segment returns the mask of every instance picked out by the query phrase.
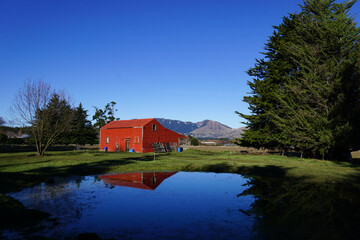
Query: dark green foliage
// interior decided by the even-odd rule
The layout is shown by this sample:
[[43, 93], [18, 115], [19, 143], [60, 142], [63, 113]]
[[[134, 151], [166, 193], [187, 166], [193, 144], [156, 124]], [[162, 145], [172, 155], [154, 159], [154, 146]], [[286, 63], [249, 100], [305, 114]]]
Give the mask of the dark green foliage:
[[112, 101], [106, 105], [104, 109], [99, 109], [98, 107], [94, 107], [95, 109], [96, 110], [94, 115], [93, 116], [93, 120], [95, 120], [94, 128], [95, 127], [100, 128], [110, 122], [115, 120], [119, 120], [119, 118], [115, 118], [115, 111], [116, 113], [117, 109], [115, 109], [116, 102]]
[[8, 139], [7, 135], [4, 134], [0, 132], [0, 144], [2, 144], [6, 143]]
[[96, 138], [96, 133], [91, 123], [87, 118], [88, 117], [87, 112], [82, 106], [81, 102], [78, 107], [75, 110], [75, 116], [73, 122], [73, 133], [74, 137], [73, 139], [73, 143], [80, 144], [84, 144], [88, 143], [89, 144], [93, 144]]
[[91, 122], [87, 119], [88, 115], [87, 114], [87, 110], [84, 109], [81, 103], [80, 103], [78, 107], [74, 109], [73, 110], [73, 114], [74, 116], [70, 124], [70, 127], [62, 136], [57, 142], [59, 143], [66, 144], [77, 144], [81, 145], [88, 144], [94, 144], [96, 140], [97, 135], [95, 130], [92, 126]]
[[4, 125], [5, 123], [4, 119], [1, 117], [0, 118], [0, 126]]
[[22, 138], [8, 138], [5, 143], [10, 144], [25, 144], [26, 142], [26, 140]]
[[[0, 129], [0, 144], [2, 144], [6, 143], [8, 137], [1, 131], [3, 129]], [[5, 123], [5, 122], [1, 116], [0, 118], [0, 126], [4, 125]]]
[[70, 124], [74, 116], [74, 112], [71, 107], [69, 103], [65, 99], [54, 93], [52, 97], [44, 109], [39, 109], [37, 110], [34, 122], [32, 125], [32, 137], [37, 149], [38, 155], [43, 155], [47, 148], [52, 144], [56, 142], [63, 133], [72, 128]]
[[198, 146], [199, 144], [199, 142], [197, 138], [193, 137], [190, 136], [190, 144], [193, 146]]
[[285, 150], [291, 146], [308, 156], [340, 160], [348, 157], [349, 149], [356, 149], [360, 147], [358, 122], [360, 109], [359, 47], [360, 33], [352, 17], [348, 17], [348, 11], [356, 1], [350, 1], [343, 3], [336, 3], [332, 0], [307, 0], [301, 8], [301, 12], [284, 17], [282, 24], [276, 27], [265, 48], [265, 58], [257, 61], [254, 67], [247, 72], [255, 79], [248, 83], [252, 91], [252, 95], [243, 98], [248, 103], [252, 114], [248, 115], [239, 113], [247, 122], [249, 128], [238, 143], [245, 145], [259, 147], [277, 148]]

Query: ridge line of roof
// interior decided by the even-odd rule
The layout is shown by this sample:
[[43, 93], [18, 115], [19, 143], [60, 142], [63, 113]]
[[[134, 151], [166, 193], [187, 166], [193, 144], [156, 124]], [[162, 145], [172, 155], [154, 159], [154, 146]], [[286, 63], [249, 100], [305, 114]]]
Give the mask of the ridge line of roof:
[[134, 127], [143, 126], [154, 120], [157, 121], [155, 118], [147, 118], [145, 119], [139, 119], [121, 120], [115, 120], [108, 123], [101, 128], [107, 129], [118, 128]]

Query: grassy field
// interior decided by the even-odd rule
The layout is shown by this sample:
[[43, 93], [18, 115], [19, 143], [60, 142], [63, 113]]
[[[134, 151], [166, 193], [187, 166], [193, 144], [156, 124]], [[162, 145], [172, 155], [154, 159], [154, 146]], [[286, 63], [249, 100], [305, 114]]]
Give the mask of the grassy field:
[[354, 178], [359, 174], [360, 166], [357, 159], [352, 162], [337, 162], [309, 159], [304, 159], [274, 155], [247, 155], [237, 154], [231, 151], [216, 152], [212, 151], [188, 150], [180, 153], [176, 152], [163, 154], [156, 154], [155, 161], [153, 153], [141, 154], [143, 153], [116, 153], [92, 151], [81, 151], [49, 152], [43, 157], [36, 156], [35, 153], [0, 153], [0, 172], [4, 174], [21, 173], [30, 176], [44, 177], [78, 175], [84, 175], [134, 171], [164, 171], [168, 170], [185, 171], [231, 172], [245, 174], [258, 174], [267, 176], [288, 177], [300, 177], [310, 181], [339, 181]]

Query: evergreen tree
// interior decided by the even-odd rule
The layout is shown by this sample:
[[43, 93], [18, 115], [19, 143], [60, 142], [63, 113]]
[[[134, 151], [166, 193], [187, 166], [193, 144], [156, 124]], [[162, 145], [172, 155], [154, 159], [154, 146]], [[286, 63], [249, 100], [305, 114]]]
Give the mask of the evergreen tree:
[[190, 144], [193, 146], [199, 146], [200, 144], [197, 138], [190, 136], [189, 135], [190, 139]]
[[97, 134], [91, 123], [87, 118], [88, 117], [87, 112], [83, 107], [81, 102], [78, 107], [72, 109], [73, 113], [73, 118], [68, 129], [60, 135], [62, 136], [57, 139], [56, 143], [65, 144], [78, 144], [76, 145], [94, 144], [97, 140]]
[[7, 135], [1, 132], [0, 133], [0, 144], [5, 144], [6, 143], [8, 139]]
[[79, 144], [83, 145], [87, 143], [91, 144], [95, 142], [96, 137], [96, 133], [92, 126], [91, 122], [87, 119], [88, 115], [86, 110], [83, 107], [81, 103], [80, 103], [78, 107], [75, 110], [73, 122], [73, 129], [71, 133], [71, 139], [72, 143]]
[[248, 146], [272, 148], [281, 148], [287, 145], [285, 139], [282, 138], [280, 129], [275, 126], [271, 112], [277, 112], [279, 116], [283, 110], [278, 98], [273, 96], [284, 94], [284, 85], [290, 81], [291, 76], [295, 75], [297, 70], [297, 66], [286, 53], [287, 51], [284, 42], [290, 42], [294, 41], [295, 35], [296, 21], [293, 20], [297, 15], [291, 15], [288, 17], [283, 17], [283, 23], [279, 26], [275, 26], [274, 34], [270, 38], [265, 46], [265, 58], [260, 60], [256, 59], [255, 67], [249, 69], [247, 73], [254, 78], [252, 82], [247, 82], [252, 91], [252, 95], [244, 97], [244, 101], [248, 103], [251, 111], [253, 115], [247, 115], [237, 112], [242, 118], [246, 119], [249, 129], [243, 134], [243, 138], [239, 139], [242, 145]]
[[241, 144], [255, 146], [275, 147], [285, 149], [289, 146], [293, 146], [309, 156], [336, 159], [344, 158], [350, 150], [360, 146], [358, 134], [359, 128], [355, 120], [359, 115], [359, 101], [360, 97], [359, 78], [359, 48], [360, 32], [353, 18], [347, 14], [356, 1], [349, 1], [342, 3], [336, 3], [332, 0], [306, 0], [301, 8], [301, 12], [284, 18], [283, 23], [275, 29], [274, 34], [266, 45], [265, 59], [257, 60], [256, 66], [248, 71], [249, 75], [255, 77], [253, 82], [249, 82], [253, 95], [244, 98], [245, 102], [249, 103], [252, 115], [239, 114], [248, 121], [249, 130], [245, 132]]
[[64, 91], [54, 91], [49, 84], [41, 80], [34, 81], [28, 80], [15, 96], [14, 101], [10, 109], [14, 122], [20, 125], [29, 127], [23, 128], [21, 129], [26, 133], [30, 134], [29, 142], [35, 144], [39, 155], [43, 155], [48, 147], [49, 146], [57, 141], [60, 136], [71, 127], [70, 123], [73, 116], [73, 112], [69, 102], [69, 98]]
[[73, 110], [68, 102], [65, 98], [59, 96], [58, 94], [54, 93], [44, 109], [38, 109], [36, 112], [35, 118], [32, 124], [31, 129], [32, 137], [37, 149], [38, 155], [43, 155], [49, 146], [57, 141], [63, 133], [67, 131], [71, 126], [71, 122], [73, 118]]
[[1, 116], [0, 118], [0, 126], [4, 125], [5, 123], [5, 122]]

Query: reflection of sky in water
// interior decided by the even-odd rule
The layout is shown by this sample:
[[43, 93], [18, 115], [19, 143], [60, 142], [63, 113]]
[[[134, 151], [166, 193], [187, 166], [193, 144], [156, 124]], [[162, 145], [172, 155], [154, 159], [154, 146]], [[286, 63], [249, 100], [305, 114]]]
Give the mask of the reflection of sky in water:
[[154, 191], [125, 187], [116, 186], [112, 187], [97, 178], [92, 176], [67, 179], [56, 179], [55, 185], [42, 184], [36, 187], [27, 189], [11, 195], [22, 202], [26, 207], [38, 209], [48, 212], [54, 217], [58, 219], [58, 224], [44, 224], [46, 228], [36, 234], [58, 238], [77, 235], [82, 232], [96, 232], [101, 238], [120, 238], [124, 236], [137, 239], [162, 239], [167, 238], [214, 239], [249, 238], [254, 220], [239, 210], [248, 210], [253, 200], [251, 196], [241, 197], [236, 196], [247, 187], [241, 186], [247, 182], [241, 175], [234, 174], [198, 173], [191, 173], [179, 172], [163, 181]]

